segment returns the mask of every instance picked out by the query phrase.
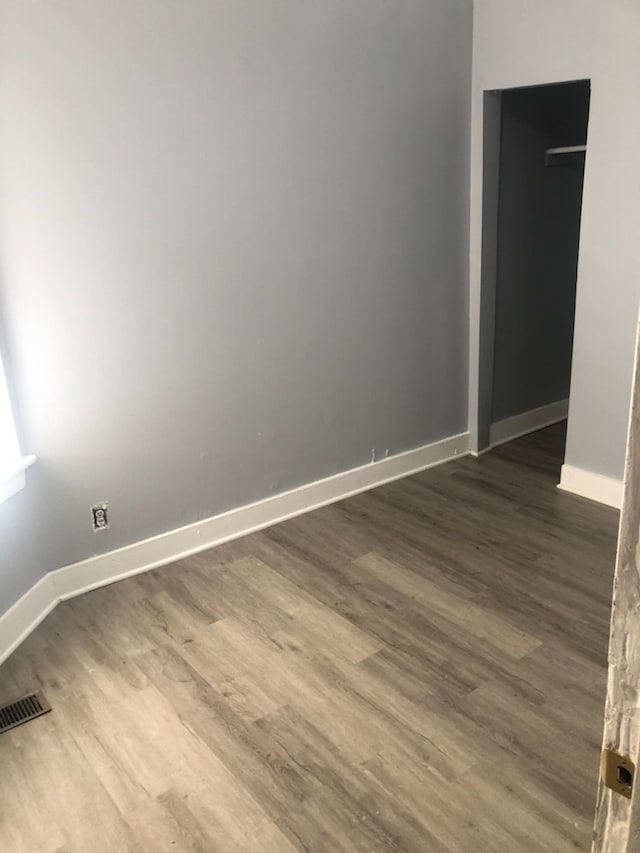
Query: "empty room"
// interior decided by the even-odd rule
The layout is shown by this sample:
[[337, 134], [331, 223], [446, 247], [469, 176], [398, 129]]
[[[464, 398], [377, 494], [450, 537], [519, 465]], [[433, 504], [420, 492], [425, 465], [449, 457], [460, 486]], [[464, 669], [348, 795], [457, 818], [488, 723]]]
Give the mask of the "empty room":
[[632, 0], [4, 0], [0, 5], [0, 850], [4, 853], [258, 853], [640, 851], [640, 794], [633, 783], [640, 752], [640, 388], [635, 365], [640, 289], [640, 3]]

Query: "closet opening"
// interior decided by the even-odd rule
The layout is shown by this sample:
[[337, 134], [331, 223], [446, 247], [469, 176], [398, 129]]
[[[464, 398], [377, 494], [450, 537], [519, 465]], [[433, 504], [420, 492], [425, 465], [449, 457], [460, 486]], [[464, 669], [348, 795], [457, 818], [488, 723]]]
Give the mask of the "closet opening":
[[590, 81], [585, 80], [486, 92], [484, 96], [482, 266], [481, 281], [478, 422], [478, 452], [482, 452], [552, 424], [559, 455], [558, 477], [564, 457], [564, 424], [568, 415], [582, 196], [590, 96]]

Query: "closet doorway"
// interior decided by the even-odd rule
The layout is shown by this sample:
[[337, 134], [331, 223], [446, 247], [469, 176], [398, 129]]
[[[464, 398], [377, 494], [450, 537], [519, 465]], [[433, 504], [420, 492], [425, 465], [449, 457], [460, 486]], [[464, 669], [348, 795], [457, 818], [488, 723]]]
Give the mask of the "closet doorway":
[[478, 442], [480, 452], [565, 419], [568, 413], [583, 179], [586, 153], [590, 92], [589, 80], [486, 92], [484, 98], [482, 271], [481, 277]]

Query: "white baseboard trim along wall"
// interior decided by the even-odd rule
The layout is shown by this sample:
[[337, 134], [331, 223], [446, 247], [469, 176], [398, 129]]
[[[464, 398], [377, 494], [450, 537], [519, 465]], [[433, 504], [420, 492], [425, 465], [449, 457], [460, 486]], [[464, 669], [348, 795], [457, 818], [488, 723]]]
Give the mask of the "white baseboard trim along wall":
[[13, 606], [0, 617], [0, 664], [22, 643], [37, 626], [55, 607], [59, 600], [56, 596], [51, 579], [50, 572], [42, 578], [27, 591]]
[[575, 467], [564, 463], [561, 473], [561, 480], [558, 487], [563, 490], [607, 505], [617, 509], [621, 508], [623, 488], [622, 481]]
[[567, 417], [569, 400], [567, 398], [505, 419], [492, 424], [490, 428], [490, 446], [494, 447], [563, 420]]
[[169, 563], [356, 494], [468, 454], [470, 447], [470, 436], [467, 432], [375, 462], [360, 466], [238, 508], [95, 557], [49, 572], [0, 617], [0, 664], [26, 638], [59, 602], [122, 579]]

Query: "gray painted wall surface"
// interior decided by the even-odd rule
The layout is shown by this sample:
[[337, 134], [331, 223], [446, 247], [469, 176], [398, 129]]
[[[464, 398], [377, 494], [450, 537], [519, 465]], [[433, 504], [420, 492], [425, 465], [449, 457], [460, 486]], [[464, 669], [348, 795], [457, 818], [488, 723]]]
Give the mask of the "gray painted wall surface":
[[[69, 0], [63, 4], [9, 0], [0, 9], [0, 244], [5, 321], [20, 409], [24, 450], [40, 457], [23, 493], [0, 508], [0, 612], [44, 572], [369, 461], [373, 446], [396, 453], [467, 429], [468, 306], [468, 181], [472, 5], [470, 0], [293, 0], [175, 3], [168, 0]], [[89, 506], [102, 499], [110, 500], [112, 529], [99, 535], [89, 532]]]
[[546, 148], [586, 143], [589, 92], [588, 83], [573, 83], [569, 85], [508, 90], [502, 96], [496, 290], [492, 401], [492, 423], [569, 397], [583, 171], [583, 160], [576, 158], [565, 160], [566, 166], [545, 166]]
[[639, 298], [638, 273], [640, 266], [640, 145], [640, 110], [629, 109], [640, 83], [640, 4], [635, 0], [541, 0], [535, 3], [511, 0], [476, 0], [474, 7], [474, 48], [473, 53], [470, 287], [471, 307], [470, 424], [477, 418], [477, 390], [482, 196], [482, 91], [590, 78], [591, 92], [587, 155], [585, 167], [567, 445], [565, 463], [581, 469], [618, 479], [622, 477]]

